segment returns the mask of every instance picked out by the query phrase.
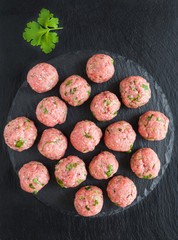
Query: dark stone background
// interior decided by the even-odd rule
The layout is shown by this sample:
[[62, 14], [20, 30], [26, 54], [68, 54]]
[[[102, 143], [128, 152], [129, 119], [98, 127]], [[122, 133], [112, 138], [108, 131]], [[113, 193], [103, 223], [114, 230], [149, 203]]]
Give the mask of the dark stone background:
[[[25, 69], [34, 62], [47, 60], [61, 54], [71, 51], [91, 49], [95, 50], [102, 49], [122, 55], [139, 63], [154, 77], [162, 88], [171, 106], [174, 117], [174, 123], [177, 128], [177, 111], [178, 69], [177, 65], [178, 55], [178, 17], [177, 0], [93, 0], [23, 0], [10, 1], [0, 0], [0, 105], [1, 109], [0, 120], [1, 125], [0, 170], [0, 240], [39, 240], [43, 239], [58, 240], [78, 240], [113, 239], [124, 240], [174, 240], [178, 239], [177, 217], [178, 205], [178, 187], [177, 182], [178, 178], [177, 171], [178, 164], [177, 157], [177, 132], [173, 151], [172, 160], [158, 186], [145, 200], [130, 209], [112, 217], [95, 218], [89, 219], [63, 215], [44, 205], [35, 198], [20, 190], [18, 178], [13, 169], [2, 137], [2, 133], [10, 106], [16, 93], [22, 82], [22, 77]], [[60, 40], [52, 54], [45, 55], [38, 47], [33, 47], [22, 39], [22, 33], [27, 22], [36, 19], [39, 12], [43, 7], [48, 9], [63, 21], [64, 29], [60, 35]]]

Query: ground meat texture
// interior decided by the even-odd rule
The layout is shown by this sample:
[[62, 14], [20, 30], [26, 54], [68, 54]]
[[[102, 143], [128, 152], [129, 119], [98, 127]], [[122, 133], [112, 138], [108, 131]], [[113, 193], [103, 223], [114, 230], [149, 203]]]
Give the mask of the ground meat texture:
[[38, 120], [45, 125], [49, 127], [54, 127], [55, 125], [64, 123], [66, 121], [67, 113], [67, 107], [65, 103], [57, 97], [54, 96], [45, 98], [42, 101], [41, 100], [37, 106], [36, 111], [36, 115]]
[[139, 126], [138, 130], [141, 136], [147, 140], [153, 141], [157, 141], [161, 140], [165, 138], [168, 130], [169, 120], [163, 113], [155, 111], [149, 111], [144, 114], [140, 116], [138, 126], [139, 124]]
[[143, 148], [141, 149], [140, 149], [132, 155], [130, 162], [131, 168], [134, 173], [140, 178], [147, 179], [151, 179], [157, 177], [160, 169], [160, 161], [157, 155], [152, 149], [148, 148]]
[[107, 151], [104, 151], [102, 152], [93, 158], [89, 165], [89, 171], [92, 177], [96, 178], [97, 179], [107, 179], [113, 176], [117, 171], [119, 166], [118, 162], [113, 154]]
[[80, 188], [75, 195], [74, 204], [75, 208], [79, 215], [85, 216], [86, 217], [93, 216], [99, 213], [101, 210], [103, 206], [103, 194], [101, 189], [95, 186], [86, 186], [81, 188]]
[[48, 91], [55, 87], [59, 80], [58, 74], [56, 69], [51, 65], [47, 63], [39, 63], [30, 70], [27, 75], [27, 81], [33, 90], [39, 93], [43, 93]]
[[55, 176], [58, 184], [62, 187], [66, 188], [75, 187], [79, 185], [81, 183], [86, 180], [87, 172], [85, 167], [85, 163], [81, 159], [76, 156], [68, 156], [67, 158], [61, 159], [55, 167]]
[[30, 193], [34, 193], [37, 194], [48, 182], [50, 178], [49, 175], [47, 168], [41, 163], [36, 161], [32, 161], [28, 163], [23, 165], [23, 166], [19, 171], [18, 173], [20, 181], [21, 188], [25, 191]]
[[42, 134], [40, 141], [38, 145], [38, 149], [41, 154], [47, 158], [53, 160], [58, 160], [62, 157], [63, 157], [67, 148], [67, 139], [62, 132], [54, 128], [50, 128], [52, 129], [46, 129]]
[[136, 138], [136, 134], [131, 125], [128, 123], [124, 121], [119, 121], [110, 125], [106, 128], [105, 133], [104, 140], [107, 147], [112, 150], [116, 151], [127, 152], [131, 152], [134, 142]]
[[35, 139], [36, 141], [37, 134], [37, 130], [34, 124], [34, 122], [29, 119], [25, 117], [19, 117], [9, 122], [6, 126], [4, 130], [4, 137], [6, 144], [12, 149], [21, 152], [21, 151], [29, 149], [34, 143]]
[[106, 92], [102, 92], [94, 97], [91, 103], [90, 108], [91, 111], [95, 118], [99, 121], [108, 121], [112, 119], [116, 116], [117, 116], [117, 112], [119, 109], [121, 104], [116, 95], [108, 91], [104, 91]]
[[102, 136], [102, 132], [100, 128], [96, 126], [96, 124], [90, 121], [86, 120], [87, 121], [81, 121], [76, 124], [72, 132], [71, 131], [70, 139], [71, 143], [75, 149], [76, 149], [81, 152], [86, 153], [94, 150], [96, 145], [98, 145]]
[[148, 82], [143, 78], [139, 76], [130, 76], [130, 77], [123, 79], [120, 83], [120, 91], [121, 93], [122, 101], [126, 107], [131, 108], [137, 108], [141, 106], [146, 104], [149, 100], [151, 96], [151, 90]]
[[109, 182], [107, 188], [107, 192], [108, 196], [110, 199], [114, 204], [123, 208], [131, 204], [135, 199], [137, 195], [137, 190], [135, 185], [133, 182], [133, 181], [126, 177], [120, 176], [114, 176]]
[[69, 104], [73, 106], [77, 106], [81, 105], [86, 101], [87, 101], [91, 93], [91, 88], [90, 86], [85, 79], [77, 75], [73, 75], [69, 77], [61, 84], [60, 89], [60, 94], [63, 99]]
[[114, 61], [110, 56], [103, 54], [95, 54], [97, 55], [93, 55], [88, 61], [86, 67], [86, 72], [90, 80], [96, 83], [102, 83], [108, 81], [114, 74], [115, 69], [114, 68]]

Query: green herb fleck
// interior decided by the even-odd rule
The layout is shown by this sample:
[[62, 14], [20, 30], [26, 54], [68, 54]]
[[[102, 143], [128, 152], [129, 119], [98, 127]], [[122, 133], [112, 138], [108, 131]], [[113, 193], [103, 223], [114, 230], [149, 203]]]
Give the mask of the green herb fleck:
[[86, 138], [90, 138], [93, 139], [93, 137], [88, 135], [88, 133], [86, 131], [84, 135]]
[[66, 86], [67, 86], [73, 82], [70, 80], [68, 82], [67, 80]]
[[107, 129], [106, 130], [109, 134], [110, 131]]
[[108, 176], [106, 177], [110, 177], [113, 172], [113, 166], [112, 165], [108, 165], [108, 172], [106, 172], [104, 173]]
[[95, 117], [95, 114], [92, 112], [91, 112], [94, 117]]
[[114, 61], [115, 60], [111, 59], [111, 63], [114, 64]]
[[127, 152], [127, 153], [131, 153], [132, 152], [133, 144], [130, 146], [130, 150], [128, 151]]
[[56, 105], [58, 104], [56, 102], [52, 102]]
[[56, 30], [63, 29], [63, 27], [60, 27], [58, 26], [59, 20], [58, 18], [54, 18], [52, 12], [51, 14], [49, 10], [43, 8], [40, 12], [38, 17], [37, 22], [34, 21], [27, 23], [27, 27], [25, 29], [23, 33], [23, 37], [26, 41], [31, 43], [32, 46], [40, 46], [43, 52], [46, 53], [46, 54], [51, 52], [55, 47], [55, 45], [58, 41], [58, 37], [56, 32], [50, 32]]
[[15, 147], [16, 146], [18, 148], [22, 148], [24, 143], [22, 138], [20, 138], [16, 143]]
[[142, 86], [146, 92], [147, 90], [148, 92], [148, 88], [149, 89], [147, 85], [143, 84]]
[[87, 190], [91, 189], [91, 186], [89, 186], [84, 188]]
[[33, 182], [41, 185], [44, 186], [44, 184], [40, 182], [39, 182], [37, 178], [36, 177], [33, 181]]
[[91, 93], [89, 90], [88, 93], [89, 98]]
[[82, 181], [82, 179], [78, 179], [77, 183], [81, 183]]
[[24, 123], [29, 122], [31, 121], [27, 119], [26, 120], [25, 118]]
[[152, 170], [155, 166], [155, 163], [152, 168]]
[[153, 114], [150, 114], [152, 115], [147, 117], [148, 121], [152, 121], [151, 120], [153, 116]]
[[72, 163], [68, 164], [66, 168], [68, 171], [72, 169], [71, 168], [74, 166], [71, 164]]
[[110, 105], [110, 101], [106, 100], [104, 100], [104, 104], [105, 102], [108, 107]]
[[67, 92], [65, 92], [64, 94], [66, 97], [67, 93]]
[[89, 209], [86, 205], [85, 207], [89, 212], [90, 209], [90, 207]]
[[163, 120], [159, 117], [158, 116], [156, 120], [158, 121], [160, 121]]
[[38, 193], [38, 190], [37, 190], [32, 193], [36, 194]]
[[83, 196], [81, 196], [80, 195], [79, 200], [82, 200], [83, 198]]
[[91, 85], [87, 84], [88, 87], [91, 87], [89, 86]]
[[138, 96], [136, 100], [138, 103], [139, 101], [139, 100], [141, 97], [138, 93]]
[[30, 189], [31, 188], [34, 189], [36, 188], [32, 185], [34, 184], [29, 184]]
[[63, 188], [64, 188], [64, 185], [62, 181], [58, 178], [56, 178], [59, 185]]
[[43, 110], [46, 115], [48, 112], [48, 111], [45, 107]]
[[117, 129], [120, 131], [122, 131], [122, 129], [120, 128]]
[[40, 107], [40, 109], [43, 108], [43, 103]]
[[73, 166], [75, 169], [77, 167], [78, 163], [74, 163]]
[[98, 202], [98, 199], [95, 199], [95, 203], [92, 205], [95, 206], [99, 204]]
[[147, 176], [143, 176], [143, 179], [151, 179], [152, 177], [152, 175], [150, 174]]
[[117, 115], [118, 112], [117, 111], [113, 113], [115, 114], [112, 115]]

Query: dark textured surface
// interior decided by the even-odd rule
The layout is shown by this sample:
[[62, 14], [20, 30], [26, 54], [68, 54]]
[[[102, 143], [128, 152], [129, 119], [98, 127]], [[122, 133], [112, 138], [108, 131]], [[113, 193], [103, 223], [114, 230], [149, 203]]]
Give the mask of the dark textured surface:
[[[8, 117], [7, 122], [19, 116], [25, 116], [34, 121], [38, 131], [38, 136], [36, 142], [28, 151], [18, 152], [8, 148], [10, 159], [17, 174], [23, 164], [31, 161], [38, 160], [48, 167], [51, 178], [49, 184], [35, 196], [46, 205], [51, 207], [63, 213], [70, 214], [74, 216], [78, 215], [74, 208], [73, 202], [75, 193], [83, 186], [90, 185], [95, 185], [101, 188], [104, 194], [104, 205], [102, 211], [95, 217], [107, 215], [106, 216], [115, 214], [128, 209], [139, 202], [151, 192], [161, 179], [167, 167], [170, 162], [174, 140], [174, 133], [173, 116], [169, 105], [164, 94], [161, 89], [153, 78], [145, 69], [136, 63], [117, 54], [110, 53], [100, 50], [98, 52], [108, 54], [114, 59], [115, 71], [114, 76], [108, 82], [101, 84], [95, 84], [88, 79], [85, 71], [87, 59], [96, 53], [96, 52], [83, 50], [58, 56], [47, 61], [56, 68], [59, 74], [59, 84], [53, 89], [47, 93], [39, 94], [32, 90], [26, 80], [27, 73], [24, 74], [24, 81], [22, 85], [19, 89], [13, 101]], [[37, 104], [45, 97], [54, 96], [59, 96], [59, 86], [70, 74], [77, 74], [85, 78], [92, 87], [90, 99], [81, 106], [77, 107], [68, 106], [68, 114], [65, 124], [54, 126], [62, 131], [68, 139], [68, 147], [64, 157], [71, 155], [76, 155], [85, 161], [88, 170], [88, 166], [92, 158], [104, 150], [109, 151], [105, 145], [103, 138], [93, 151], [85, 154], [78, 151], [70, 144], [70, 134], [77, 122], [84, 120], [94, 121], [101, 129], [104, 135], [105, 128], [112, 123], [123, 120], [128, 121], [133, 127], [137, 134], [136, 140], [132, 149], [132, 153], [111, 151], [116, 157], [119, 162], [119, 169], [116, 174], [129, 177], [136, 185], [138, 194], [136, 199], [131, 205], [126, 208], [121, 208], [114, 205], [107, 196], [106, 191], [108, 180], [97, 180], [93, 178], [88, 174], [86, 181], [76, 188], [62, 189], [56, 182], [54, 175], [54, 169], [57, 161], [52, 161], [44, 157], [38, 152], [37, 147], [42, 131], [47, 128], [37, 120], [35, 112]], [[139, 75], [147, 79], [150, 84], [152, 97], [147, 104], [137, 109], [129, 109], [122, 105], [116, 117], [110, 121], [104, 122], [100, 122], [95, 119], [90, 111], [90, 103], [94, 96], [100, 92], [108, 90], [115, 93], [120, 99], [119, 86], [119, 81], [131, 75]], [[138, 122], [139, 116], [149, 110], [154, 110], [163, 112], [170, 120], [169, 125], [169, 129], [166, 138], [162, 141], [145, 141], [138, 133]], [[130, 159], [133, 152], [144, 147], [151, 147], [157, 154], [161, 161], [161, 169], [157, 178], [150, 180], [139, 179], [130, 169]]]
[[[38, 61], [45, 61], [58, 55], [71, 51], [91, 49], [95, 50], [102, 49], [122, 55], [139, 63], [150, 73], [162, 88], [170, 104], [174, 117], [174, 123], [177, 128], [177, 85], [178, 70], [176, 61], [178, 56], [178, 43], [177, 0], [150, 0], [146, 1], [138, 0], [128, 0], [106, 1], [102, 0], [92, 1], [73, 0], [67, 1], [48, 0], [38, 1], [34, 0], [28, 1], [10, 1], [0, 0], [0, 30], [1, 34], [0, 41], [0, 62], [1, 66], [0, 73], [1, 134], [13, 99], [22, 82], [24, 68]], [[1, 158], [0, 191], [0, 239], [4, 240], [37, 239], [111, 239], [131, 239], [176, 240], [178, 235], [177, 226], [178, 192], [177, 183], [177, 141], [175, 145], [171, 161], [160, 183], [150, 195], [139, 204], [117, 215], [95, 219], [76, 218], [60, 214], [42, 204], [32, 196], [20, 190], [17, 176], [12, 167], [4, 143], [0, 149]], [[42, 7], [48, 8], [63, 20], [64, 30], [60, 36], [60, 41], [53, 54], [45, 55], [37, 48], [32, 47], [22, 39], [21, 35], [27, 21], [37, 18], [37, 14]]]

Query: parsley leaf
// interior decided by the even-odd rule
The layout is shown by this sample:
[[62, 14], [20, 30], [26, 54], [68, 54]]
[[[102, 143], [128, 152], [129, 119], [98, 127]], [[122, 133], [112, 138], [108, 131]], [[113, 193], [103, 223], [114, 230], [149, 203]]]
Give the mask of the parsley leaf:
[[153, 116], [153, 114], [150, 114], [152, 115], [147, 117], [148, 121], [152, 121], [151, 120]]
[[64, 185], [62, 181], [58, 178], [56, 178], [59, 185], [63, 188], [64, 188]]
[[67, 165], [66, 168], [68, 171], [71, 170], [71, 169], [73, 166], [71, 163]]
[[147, 90], [148, 92], [148, 86], [144, 84], [142, 86], [146, 92]]
[[34, 184], [29, 184], [30, 189], [31, 188], [34, 189], [36, 188], [32, 185]]
[[16, 143], [15, 147], [16, 146], [18, 148], [22, 148], [24, 143], [22, 138], [20, 138]]
[[158, 121], [160, 121], [163, 120], [159, 117], [158, 116], [156, 120]]
[[115, 114], [112, 115], [117, 115], [118, 112], [117, 111], [113, 113]]
[[132, 151], [131, 150], [133, 147], [133, 143], [130, 147], [130, 150], [126, 152], [128, 153], [131, 153]]
[[71, 83], [73, 82], [70, 80], [68, 82], [67, 80], [66, 86], [67, 86]]
[[57, 33], [51, 32], [50, 31], [56, 30], [63, 29], [63, 27], [58, 27], [59, 20], [58, 18], [54, 18], [52, 12], [51, 14], [49, 10], [43, 8], [40, 12], [38, 17], [37, 22], [34, 21], [27, 23], [27, 27], [25, 29], [23, 33], [23, 37], [26, 41], [31, 43], [32, 46], [41, 46], [42, 51], [47, 54], [48, 53], [52, 51], [55, 47], [55, 43], [59, 42], [58, 41], [58, 38]]
[[85, 207], [89, 212], [90, 209], [90, 207], [89, 209], [86, 205]]
[[110, 177], [113, 172], [113, 166], [112, 165], [108, 165], [108, 172], [106, 172], [104, 173], [108, 176], [106, 177]]
[[104, 100], [104, 104], [105, 102], [107, 107], [108, 106], [110, 105], [110, 101], [106, 100]]
[[36, 177], [33, 181], [33, 182], [41, 185], [44, 186], [44, 184], [40, 182], [39, 182], [37, 178]]
[[92, 205], [95, 206], [99, 204], [98, 202], [98, 199], [95, 199], [95, 203]]
[[49, 111], [45, 108], [43, 109], [45, 114], [49, 113], [47, 112]]
[[86, 131], [84, 135], [86, 138], [91, 138], [92, 140], [93, 137], [88, 135], [88, 133]]
[[31, 121], [27, 119], [26, 120], [25, 118], [24, 123], [29, 122]]
[[87, 190], [91, 189], [91, 186], [89, 186], [84, 188]]

